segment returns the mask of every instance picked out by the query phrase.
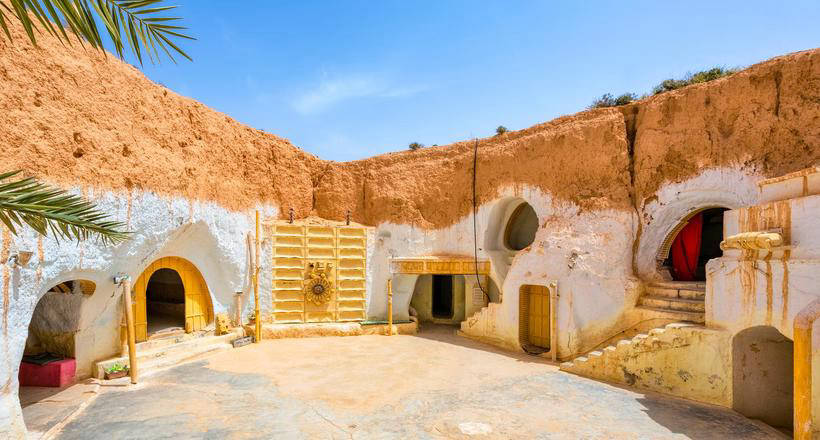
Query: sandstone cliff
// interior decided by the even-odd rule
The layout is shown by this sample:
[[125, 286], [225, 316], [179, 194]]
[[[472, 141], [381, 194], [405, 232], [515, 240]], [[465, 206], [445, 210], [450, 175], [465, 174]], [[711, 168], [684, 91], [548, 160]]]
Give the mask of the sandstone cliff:
[[[479, 203], [492, 199], [502, 186], [531, 185], [551, 194], [558, 199], [574, 202], [584, 209], [607, 208], [624, 209], [641, 208], [663, 184], [683, 181], [708, 168], [727, 167], [739, 168], [751, 175], [775, 176], [802, 169], [820, 161], [820, 48], [774, 58], [722, 79], [654, 96], [624, 107], [586, 111], [522, 130], [479, 140], [477, 190]], [[374, 224], [384, 221], [411, 223], [428, 229], [450, 225], [471, 212], [473, 142], [462, 142], [446, 146], [388, 154], [354, 162], [329, 165], [318, 180], [316, 209], [319, 216], [338, 219], [350, 208], [358, 222]]]
[[[52, 38], [40, 38], [40, 48], [32, 47], [18, 28], [13, 43], [0, 39], [0, 160], [3, 170], [21, 168], [34, 175], [65, 186], [85, 185], [117, 190], [140, 188], [163, 194], [213, 201], [232, 209], [248, 209], [261, 202], [279, 205], [284, 216], [291, 206], [299, 218], [312, 214], [341, 221], [349, 209], [355, 221], [371, 225], [389, 221], [431, 228], [448, 226], [471, 212], [473, 142], [394, 153], [346, 163], [323, 161], [297, 148], [284, 139], [247, 127], [216, 111], [149, 81], [136, 68], [81, 46], [65, 47]], [[634, 209], [651, 200], [661, 184], [682, 181], [707, 168], [734, 167], [769, 177], [808, 167], [820, 160], [820, 49], [777, 57], [723, 79], [658, 95], [621, 108], [590, 110], [503, 135], [479, 140], [477, 187], [479, 203], [494, 199], [504, 187], [532, 186], [553, 195], [557, 200], [574, 202], [583, 209]]]
[[272, 203], [293, 208], [301, 215], [308, 215], [312, 205], [312, 169], [320, 162], [317, 158], [294, 147], [285, 139], [250, 128], [191, 99], [186, 98], [148, 80], [140, 71], [110, 55], [106, 57], [91, 48], [84, 49], [79, 45], [64, 47], [56, 39], [44, 36], [38, 39], [39, 47], [33, 47], [19, 27], [14, 27], [12, 42], [0, 37], [0, 161], [2, 170], [23, 169], [31, 174], [68, 187], [81, 185], [117, 190], [141, 188], [162, 194], [214, 201], [233, 209], [252, 208], [258, 203]]

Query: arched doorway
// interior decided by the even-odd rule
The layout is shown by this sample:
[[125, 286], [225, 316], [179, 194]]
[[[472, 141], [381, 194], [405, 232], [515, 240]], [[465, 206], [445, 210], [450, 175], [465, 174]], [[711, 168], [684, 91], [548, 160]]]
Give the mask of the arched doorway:
[[[213, 309], [208, 288], [199, 270], [191, 262], [179, 257], [165, 257], [155, 261], [144, 270], [133, 286], [136, 340], [141, 341], [147, 340], [153, 330], [162, 334], [164, 330], [177, 326], [183, 328], [186, 333], [202, 330], [213, 321]], [[180, 296], [182, 303], [180, 307]]]
[[176, 270], [168, 268], [163, 268], [154, 272], [150, 277], [146, 286], [147, 331], [149, 335], [172, 332], [176, 330], [185, 330], [185, 291], [182, 279]]
[[[84, 305], [89, 301], [96, 288], [96, 283], [88, 280], [67, 280], [53, 286], [37, 301], [29, 322], [27, 336], [18, 374], [19, 385], [18, 394], [25, 424], [30, 432], [46, 432], [59, 423], [68, 415], [64, 412], [55, 410], [55, 405], [69, 405], [60, 400], [59, 394], [87, 375], [85, 366], [94, 360], [81, 323]], [[70, 407], [58, 406], [61, 410]], [[78, 400], [75, 394], [74, 401]]]
[[668, 235], [661, 248], [658, 258], [662, 269], [668, 271], [674, 281], [706, 281], [705, 269], [706, 264], [710, 259], [722, 257], [720, 243], [723, 239], [723, 214], [728, 209], [721, 207], [713, 207], [694, 211], [684, 218]]
[[732, 343], [733, 383], [733, 409], [749, 418], [758, 419], [770, 425], [791, 432], [793, 424], [793, 342], [772, 326], [758, 326], [743, 330], [734, 336]]

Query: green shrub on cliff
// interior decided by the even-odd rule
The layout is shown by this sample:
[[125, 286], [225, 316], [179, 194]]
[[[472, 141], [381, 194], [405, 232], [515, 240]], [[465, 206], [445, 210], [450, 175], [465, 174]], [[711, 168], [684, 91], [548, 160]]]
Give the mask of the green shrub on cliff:
[[637, 95], [633, 93], [625, 93], [615, 98], [612, 94], [606, 93], [599, 98], [595, 99], [589, 108], [599, 108], [612, 107], [624, 105], [628, 104], [638, 99]]
[[708, 82], [713, 80], [733, 74], [740, 70], [739, 68], [714, 67], [710, 69], [687, 74], [683, 79], [668, 79], [663, 81], [652, 89], [652, 93], [657, 94], [681, 88], [693, 84]]

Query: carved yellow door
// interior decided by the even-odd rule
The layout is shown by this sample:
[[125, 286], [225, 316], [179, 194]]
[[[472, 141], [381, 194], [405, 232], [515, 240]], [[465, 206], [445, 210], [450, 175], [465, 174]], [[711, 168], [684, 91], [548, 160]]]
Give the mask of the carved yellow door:
[[544, 348], [549, 348], [550, 337], [549, 318], [550, 313], [549, 308], [549, 291], [546, 286], [532, 286], [527, 287], [528, 301], [528, 337], [530, 344]]
[[185, 297], [185, 331], [190, 332], [204, 329], [213, 319], [213, 310], [207, 285], [199, 270], [191, 262], [179, 257], [164, 257], [155, 261], [144, 270], [133, 286], [135, 326], [136, 341], [147, 341], [147, 321], [146, 292], [148, 283], [152, 275], [159, 269], [170, 269], [177, 272], [182, 281]]

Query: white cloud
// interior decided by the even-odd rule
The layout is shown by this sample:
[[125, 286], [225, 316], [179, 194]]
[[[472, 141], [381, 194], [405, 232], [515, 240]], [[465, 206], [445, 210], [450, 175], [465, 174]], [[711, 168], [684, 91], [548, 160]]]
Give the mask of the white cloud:
[[342, 101], [359, 98], [398, 98], [410, 96], [426, 90], [424, 86], [396, 86], [375, 75], [357, 74], [334, 78], [325, 78], [314, 88], [302, 94], [295, 99], [292, 104], [296, 111], [303, 114], [308, 114], [320, 112]]

